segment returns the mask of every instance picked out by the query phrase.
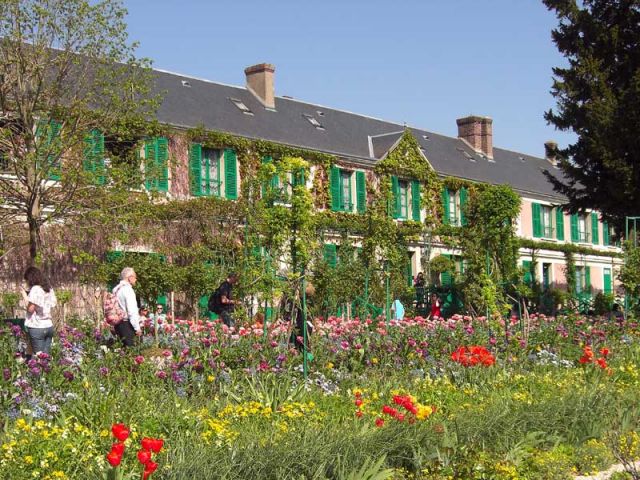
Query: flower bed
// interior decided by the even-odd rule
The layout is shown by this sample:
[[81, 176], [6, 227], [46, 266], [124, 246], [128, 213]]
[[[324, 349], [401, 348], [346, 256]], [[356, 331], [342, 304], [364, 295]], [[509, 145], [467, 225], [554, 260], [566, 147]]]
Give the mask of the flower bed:
[[[363, 469], [380, 470], [382, 478], [567, 478], [576, 473], [589, 473], [615, 462], [614, 454], [632, 459], [640, 453], [620, 435], [634, 435], [638, 425], [639, 350], [637, 325], [583, 317], [533, 318], [525, 336], [518, 320], [492, 321], [457, 317], [432, 322], [419, 318], [395, 322], [330, 319], [315, 322], [308, 382], [302, 376], [302, 356], [289, 346], [287, 325], [255, 326], [229, 331], [218, 323], [177, 321], [163, 332], [156, 346], [151, 336], [136, 351], [124, 352], [110, 345], [105, 332], [94, 332], [80, 322], [61, 331], [51, 358], [41, 356], [24, 363], [15, 358], [16, 332], [7, 326], [0, 333], [0, 357], [3, 367], [0, 394], [0, 414], [7, 428], [0, 436], [0, 478], [104, 478], [112, 469], [107, 454], [113, 451], [111, 425], [125, 424], [129, 433], [123, 444], [133, 451], [143, 438], [164, 438], [164, 447], [149, 459], [143, 454], [156, 479], [211, 478], [344, 478]], [[145, 474], [133, 456], [129, 462], [138, 467], [135, 479]]]

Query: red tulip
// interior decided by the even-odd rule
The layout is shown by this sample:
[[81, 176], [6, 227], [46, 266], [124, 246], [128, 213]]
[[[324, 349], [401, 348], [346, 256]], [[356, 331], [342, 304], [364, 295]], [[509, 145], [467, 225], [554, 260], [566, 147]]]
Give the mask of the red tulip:
[[151, 443], [151, 451], [155, 453], [159, 453], [162, 448], [164, 443], [164, 439], [153, 439]]
[[130, 431], [129, 430], [124, 424], [120, 423], [112, 425], [112, 433], [115, 438], [122, 442], [126, 440], [129, 436]]
[[600, 352], [605, 358], [610, 352], [610, 351], [607, 347], [603, 347], [600, 351]]
[[356, 411], [356, 415], [359, 419], [360, 418], [363, 416], [363, 412], [361, 410], [357, 410], [359, 411]]
[[362, 399], [359, 398], [355, 400], [355, 404], [358, 408], [359, 407], [361, 406], [363, 402]]
[[107, 460], [112, 467], [116, 467], [120, 465], [122, 457], [122, 454], [118, 454], [118, 453], [112, 450], [106, 456]]
[[377, 418], [375, 421], [376, 428], [377, 427], [382, 427], [384, 424], [384, 420], [381, 418]]
[[151, 445], [153, 442], [153, 438], [145, 437], [141, 439], [141, 445], [143, 449], [147, 450], [151, 450]]
[[151, 460], [148, 461], [145, 466], [144, 473], [147, 473], [147, 471], [149, 475], [156, 471], [158, 464], [154, 462]]
[[137, 456], [138, 459], [141, 464], [146, 465], [151, 459], [151, 452], [146, 449], [142, 449], [138, 451]]
[[120, 442], [117, 442], [112, 444], [111, 452], [114, 452], [121, 456], [123, 455], [125, 447], [124, 443]]

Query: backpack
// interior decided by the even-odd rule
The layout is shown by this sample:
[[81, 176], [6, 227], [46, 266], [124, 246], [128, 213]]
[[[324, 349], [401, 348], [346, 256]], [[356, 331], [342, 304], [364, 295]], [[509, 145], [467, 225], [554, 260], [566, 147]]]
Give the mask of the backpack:
[[105, 292], [103, 299], [103, 310], [104, 318], [107, 324], [115, 327], [127, 319], [128, 315], [122, 308], [119, 303], [117, 298], [117, 294], [120, 288], [120, 287], [113, 292]]
[[220, 287], [214, 292], [210, 296], [208, 302], [208, 307], [209, 311], [218, 314], [222, 313], [222, 307]]

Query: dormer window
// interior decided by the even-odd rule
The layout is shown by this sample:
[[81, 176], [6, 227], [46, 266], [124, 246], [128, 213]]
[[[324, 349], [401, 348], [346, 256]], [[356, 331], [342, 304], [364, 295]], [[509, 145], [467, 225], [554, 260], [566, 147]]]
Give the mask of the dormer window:
[[242, 113], [253, 116], [253, 112], [246, 105], [242, 100], [235, 98], [230, 98], [230, 100]]
[[309, 123], [319, 130], [324, 130], [324, 128], [320, 122], [314, 117], [312, 116], [313, 115], [303, 114], [304, 118], [306, 118]]

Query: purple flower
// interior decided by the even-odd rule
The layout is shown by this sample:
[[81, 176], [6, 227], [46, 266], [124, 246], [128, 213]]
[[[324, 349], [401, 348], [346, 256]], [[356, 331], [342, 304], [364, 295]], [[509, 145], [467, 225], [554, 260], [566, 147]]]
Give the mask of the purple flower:
[[37, 366], [35, 366], [30, 368], [30, 372], [35, 376], [39, 376], [42, 372], [41, 368]]
[[165, 371], [161, 370], [156, 372], [156, 377], [163, 380], [167, 378], [167, 374]]
[[100, 367], [99, 371], [100, 375], [105, 376], [107, 376], [109, 373], [109, 369], [106, 367]]
[[3, 378], [6, 382], [7, 381], [11, 378], [11, 370], [8, 368], [4, 368], [3, 371]]
[[74, 375], [71, 371], [65, 370], [63, 373], [63, 377], [69, 381], [71, 381], [74, 379]]

